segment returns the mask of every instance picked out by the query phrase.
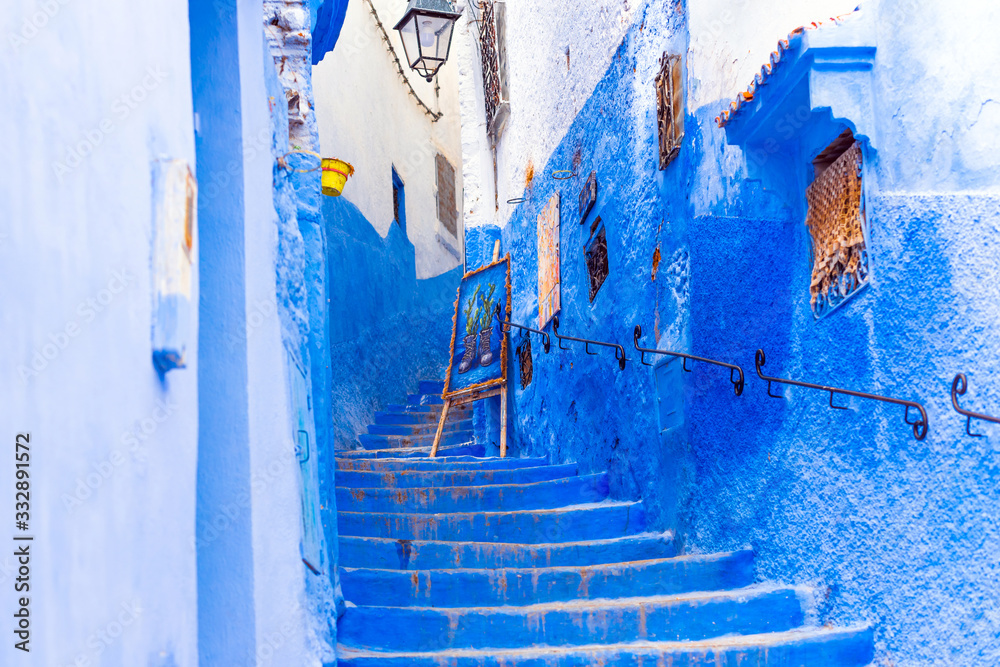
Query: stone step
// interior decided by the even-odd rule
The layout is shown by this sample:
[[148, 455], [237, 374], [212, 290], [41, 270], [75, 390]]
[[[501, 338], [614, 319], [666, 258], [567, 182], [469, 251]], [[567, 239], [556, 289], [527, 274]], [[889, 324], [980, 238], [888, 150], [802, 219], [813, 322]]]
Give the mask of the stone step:
[[469, 456], [439, 457], [423, 460], [405, 459], [354, 459], [336, 458], [337, 470], [351, 470], [375, 472], [410, 471], [438, 471], [443, 470], [460, 471], [490, 470], [524, 468], [543, 466], [547, 464], [547, 458], [501, 458], [497, 457], [479, 458]]
[[[386, 435], [409, 436], [435, 435], [439, 425], [437, 421], [427, 423], [413, 424], [372, 424], [367, 427], [368, 433], [374, 435]], [[469, 418], [460, 420], [446, 420], [442, 433], [451, 433], [462, 430], [471, 432], [473, 427], [473, 420]]]
[[[411, 412], [400, 411], [376, 412], [374, 418], [376, 424], [438, 424], [440, 417], [440, 410], [423, 412], [419, 411]], [[468, 419], [472, 418], [472, 410], [464, 406], [449, 410], [446, 422]]]
[[418, 390], [419, 394], [432, 394], [440, 396], [444, 391], [444, 387], [445, 383], [444, 380], [421, 380], [418, 385]]
[[745, 550], [740, 552], [689, 556], [591, 566], [521, 568], [488, 570], [474, 569], [444, 569], [411, 571], [359, 568], [340, 568], [340, 578], [345, 599], [357, 605], [454, 607], [479, 606], [527, 605], [535, 603], [634, 596], [670, 595], [694, 591], [712, 591], [746, 587], [754, 582], [753, 551]]
[[[363, 449], [347, 450], [337, 450], [335, 454], [337, 458], [358, 459], [428, 459], [432, 446], [422, 446], [407, 448], [394, 448], [382, 450], [367, 450]], [[459, 456], [483, 457], [485, 453], [485, 446], [472, 443], [465, 443], [453, 446], [449, 445], [440, 447], [438, 451], [438, 458], [443, 458]]]
[[[357, 439], [364, 448], [373, 450], [384, 449], [399, 449], [423, 446], [432, 446], [436, 434], [432, 432], [426, 435], [406, 436], [396, 436], [360, 434]], [[441, 445], [454, 445], [472, 442], [475, 436], [472, 429], [457, 431], [453, 431], [442, 434]]]
[[582, 567], [670, 557], [676, 554], [673, 534], [668, 532], [640, 534], [610, 539], [575, 542], [535, 544], [401, 540], [389, 538], [339, 536], [340, 565], [344, 567], [364, 567], [388, 570], [427, 570], [451, 568], [521, 568], [571, 566]]
[[556, 508], [571, 505], [600, 502], [608, 496], [609, 484], [607, 473], [602, 473], [523, 484], [493, 484], [482, 486], [447, 486], [390, 488], [336, 487], [337, 511], [367, 512], [436, 513], [479, 511], [506, 511]]
[[434, 394], [411, 394], [407, 396], [407, 406], [414, 406], [421, 405], [428, 406], [439, 406], [443, 405], [444, 401], [441, 397], [441, 392]]
[[601, 503], [555, 509], [439, 514], [349, 512], [338, 511], [338, 528], [340, 536], [385, 537], [401, 540], [449, 540], [453, 541], [545, 543], [605, 539], [643, 532], [645, 528], [645, 516], [641, 502], [605, 501]]
[[574, 667], [598, 665], [602, 667], [634, 667], [668, 665], [672, 667], [864, 667], [873, 661], [873, 633], [870, 627], [849, 628], [806, 628], [777, 633], [733, 636], [699, 641], [671, 642], [644, 641], [622, 644], [552, 647], [533, 647], [506, 650], [468, 649], [416, 653], [376, 652], [338, 645], [337, 655], [339, 667], [476, 667]]
[[562, 464], [523, 468], [501, 469], [443, 470], [410, 470], [374, 472], [340, 470], [336, 475], [336, 485], [340, 487], [363, 488], [403, 488], [436, 487], [479, 486], [498, 484], [525, 484], [577, 476], [577, 464]]
[[696, 641], [732, 634], [753, 634], [788, 631], [803, 624], [808, 590], [795, 587], [756, 586], [726, 591], [697, 592], [674, 595], [543, 603], [524, 606], [451, 608], [363, 606], [349, 605], [337, 628], [338, 641], [349, 646], [395, 651], [429, 651], [457, 648], [515, 648], [537, 645], [555, 646], [654, 641]]

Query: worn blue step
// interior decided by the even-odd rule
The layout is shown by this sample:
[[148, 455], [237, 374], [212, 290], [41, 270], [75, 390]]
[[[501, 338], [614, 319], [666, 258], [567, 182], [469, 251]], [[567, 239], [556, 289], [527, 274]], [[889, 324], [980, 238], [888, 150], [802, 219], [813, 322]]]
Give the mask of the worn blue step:
[[[440, 411], [430, 412], [431, 411], [421, 412], [390, 411], [388, 412], [376, 412], [374, 416], [375, 424], [432, 424], [437, 425], [440, 419]], [[461, 407], [449, 411], [446, 423], [471, 418], [472, 411]]]
[[511, 469], [543, 466], [547, 464], [547, 458], [501, 458], [497, 457], [481, 458], [466, 456], [443, 457], [439, 456], [434, 459], [419, 460], [409, 459], [352, 459], [336, 458], [337, 470], [351, 470], [377, 472], [406, 471], [434, 471], [438, 470], [463, 471]]
[[446, 569], [411, 571], [359, 568], [340, 568], [340, 578], [345, 599], [357, 605], [451, 607], [521, 605], [548, 602], [633, 596], [669, 595], [693, 591], [711, 591], [746, 587], [754, 582], [753, 551], [746, 550], [730, 553], [685, 556], [655, 560], [635, 561], [593, 566], [520, 568], [490, 570], [474, 569]]
[[622, 644], [556, 647], [532, 647], [505, 650], [467, 649], [414, 653], [370, 651], [338, 644], [337, 663], [339, 667], [508, 667], [578, 667], [599, 665], [603, 667], [772, 667], [864, 667], [874, 660], [872, 630], [868, 627], [838, 628], [819, 628], [812, 627], [777, 633], [723, 637], [691, 642], [655, 642], [645, 641]]
[[421, 405], [428, 406], [439, 406], [443, 405], [444, 401], [441, 397], [440, 393], [436, 394], [411, 394], [407, 396], [407, 406], [414, 406]]
[[524, 606], [458, 608], [349, 606], [337, 626], [338, 641], [346, 645], [384, 650], [421, 651], [455, 648], [514, 648], [536, 645], [558, 646], [641, 641], [695, 641], [732, 634], [751, 634], [786, 631], [801, 625], [805, 621], [807, 590], [794, 587], [756, 586], [726, 591], [697, 592], [674, 595], [543, 603]]
[[520, 510], [508, 512], [476, 512], [441, 514], [345, 512], [338, 510], [338, 529], [341, 536], [387, 537], [403, 540], [444, 540], [457, 541], [542, 543], [605, 539], [643, 532], [645, 528], [645, 517], [641, 502], [606, 501], [598, 504], [577, 506], [569, 508], [537, 510]]
[[[374, 435], [394, 435], [403, 436], [434, 435], [440, 425], [435, 421], [426, 423], [414, 424], [372, 424], [367, 427], [368, 433]], [[461, 430], [471, 431], [473, 427], [473, 420], [469, 418], [460, 420], [446, 420], [442, 433], [450, 433]]]
[[[432, 432], [426, 435], [406, 436], [395, 436], [360, 434], [357, 439], [365, 449], [387, 449], [426, 446], [432, 445], [436, 434]], [[453, 431], [444, 433], [440, 442], [444, 445], [450, 445], [463, 444], [474, 440], [474, 431], [470, 430]]]
[[[432, 447], [427, 446], [407, 448], [397, 448], [381, 450], [367, 450], [363, 449], [347, 450], [336, 450], [336, 457], [340, 458], [363, 459], [389, 459], [428, 458]], [[438, 458], [444, 458], [458, 456], [484, 457], [485, 453], [485, 446], [473, 443], [464, 443], [459, 445], [449, 445], [440, 447], [438, 451]]]
[[472, 469], [410, 470], [375, 472], [345, 470], [337, 473], [336, 482], [337, 487], [370, 488], [398, 488], [479, 486], [495, 484], [524, 484], [576, 476], [577, 472], [577, 464], [560, 464], [527, 468], [499, 469]]
[[336, 493], [338, 511], [369, 512], [402, 512], [425, 513], [461, 512], [473, 509], [481, 511], [507, 511], [555, 508], [570, 505], [600, 502], [608, 496], [609, 483], [607, 473], [592, 474], [525, 484], [493, 484], [481, 486], [446, 486], [395, 488], [365, 488], [337, 486]]
[[390, 404], [386, 406], [386, 411], [391, 412], [414, 413], [433, 413], [440, 415], [444, 403], [442, 402], [427, 404], [416, 403], [398, 404]]
[[673, 533], [647, 533], [603, 540], [539, 544], [464, 542], [391, 539], [387, 538], [339, 536], [340, 565], [344, 567], [364, 567], [394, 570], [424, 570], [454, 568], [519, 568], [569, 566], [588, 566], [672, 557], [676, 554]]
[[431, 394], [440, 396], [444, 391], [444, 380], [423, 380], [419, 382], [418, 391], [421, 394]]

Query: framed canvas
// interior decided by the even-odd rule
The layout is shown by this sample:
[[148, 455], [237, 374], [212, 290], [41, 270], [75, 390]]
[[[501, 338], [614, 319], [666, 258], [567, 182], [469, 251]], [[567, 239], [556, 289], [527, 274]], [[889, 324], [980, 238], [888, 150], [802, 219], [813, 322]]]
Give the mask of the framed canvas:
[[448, 399], [457, 395], [483, 390], [506, 383], [507, 339], [495, 316], [498, 305], [505, 320], [509, 320], [511, 311], [511, 278], [510, 255], [498, 261], [465, 274], [459, 287], [454, 313], [449, 367], [446, 377], [443, 398]]
[[560, 200], [559, 193], [555, 192], [537, 218], [538, 264], [538, 283], [539, 329], [543, 329], [560, 310]]

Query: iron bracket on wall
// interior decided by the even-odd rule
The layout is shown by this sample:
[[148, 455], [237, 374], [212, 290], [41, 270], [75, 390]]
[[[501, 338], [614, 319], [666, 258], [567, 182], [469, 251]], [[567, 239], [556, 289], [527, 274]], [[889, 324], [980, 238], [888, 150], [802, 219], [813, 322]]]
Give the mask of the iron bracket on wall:
[[611, 348], [615, 350], [615, 354], [620, 370], [624, 370], [627, 360], [624, 349], [620, 344], [592, 340], [568, 336], [562, 336], [558, 334], [559, 322], [558, 316], [554, 316], [552, 320], [553, 332], [559, 344], [559, 348], [563, 350], [570, 350], [562, 345], [562, 341], [566, 340], [585, 343], [585, 350], [587, 354], [594, 355], [598, 353], [590, 351], [590, 345], [596, 345]]
[[[776, 383], [809, 388], [829, 392], [830, 396], [829, 403], [830, 407], [836, 409], [847, 409], [846, 406], [839, 406], [834, 404], [834, 395], [839, 394], [905, 406], [904, 420], [912, 427], [914, 435], [917, 440], [923, 440], [927, 433], [928, 427], [928, 417], [925, 409], [920, 403], [887, 397], [879, 395], [793, 380], [766, 376], [761, 371], [761, 367], [767, 362], [763, 349], [758, 349], [755, 356], [756, 371], [760, 378], [768, 382], [767, 394], [774, 398], [784, 398], [780, 395], [776, 395], [771, 392], [771, 384]], [[918, 411], [921, 417], [915, 421], [909, 421], [909, 411], [912, 407]]]
[[550, 340], [548, 334], [540, 330], [517, 324], [509, 321], [505, 321], [502, 317], [500, 304], [498, 303], [495, 308], [494, 312], [494, 316], [501, 325], [504, 332], [508, 332], [510, 326], [540, 335], [543, 340], [543, 347], [546, 354], [550, 349]]
[[971, 420], [976, 419], [990, 422], [1000, 424], [1000, 418], [992, 417], [987, 415], [966, 410], [959, 406], [957, 397], [966, 393], [968, 386], [966, 375], [962, 373], [958, 373], [954, 378], [951, 391], [951, 397], [954, 410], [967, 418], [966, 429], [968, 435], [975, 437], [983, 437], [983, 434], [971, 433]]
[[[687, 360], [698, 361], [730, 369], [730, 381], [734, 387], [735, 394], [740, 397], [744, 388], [744, 372], [740, 366], [711, 359], [677, 352], [639, 347], [639, 340], [642, 335], [641, 325], [636, 325], [634, 332], [634, 346], [641, 353], [640, 362], [650, 367], [654, 364], [643, 361], [645, 353], [667, 355], [682, 359], [682, 367], [685, 372], [692, 372], [686, 365]], [[734, 373], [738, 374], [738, 378], [734, 379]]]

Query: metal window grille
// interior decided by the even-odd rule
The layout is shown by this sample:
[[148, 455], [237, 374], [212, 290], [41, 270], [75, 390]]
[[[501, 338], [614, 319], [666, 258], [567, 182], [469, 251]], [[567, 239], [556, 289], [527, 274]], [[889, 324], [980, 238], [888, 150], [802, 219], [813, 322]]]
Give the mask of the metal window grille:
[[521, 388], [524, 389], [531, 384], [533, 373], [533, 363], [530, 336], [526, 335], [520, 345], [516, 348], [516, 352], [519, 362]]
[[492, 0], [482, 0], [478, 3], [479, 13], [477, 21], [479, 25], [479, 46], [482, 68], [487, 126], [490, 134], [496, 139], [502, 132], [509, 110], [507, 83], [507, 58], [505, 34], [506, 28], [506, 18], [505, 3]]
[[455, 169], [443, 155], [437, 153], [436, 157], [437, 199], [438, 218], [450, 233], [457, 238], [457, 225], [456, 188], [456, 176]]
[[[608, 276], [610, 271], [608, 259], [607, 243], [605, 229], [602, 224], [597, 233], [585, 247], [585, 258], [590, 280], [589, 301], [593, 302], [598, 292]], [[600, 216], [595, 221], [595, 227], [600, 225]]]
[[808, 206], [806, 222], [812, 241], [812, 277], [810, 287], [812, 312], [816, 318], [822, 317], [856, 293], [869, 282], [870, 272], [862, 184], [862, 151], [859, 143], [855, 142], [819, 174], [806, 191]]
[[664, 53], [660, 62], [660, 70], [655, 79], [655, 85], [657, 100], [657, 112], [659, 135], [659, 169], [664, 169], [678, 155], [684, 136], [684, 115], [683, 82], [680, 55]]

